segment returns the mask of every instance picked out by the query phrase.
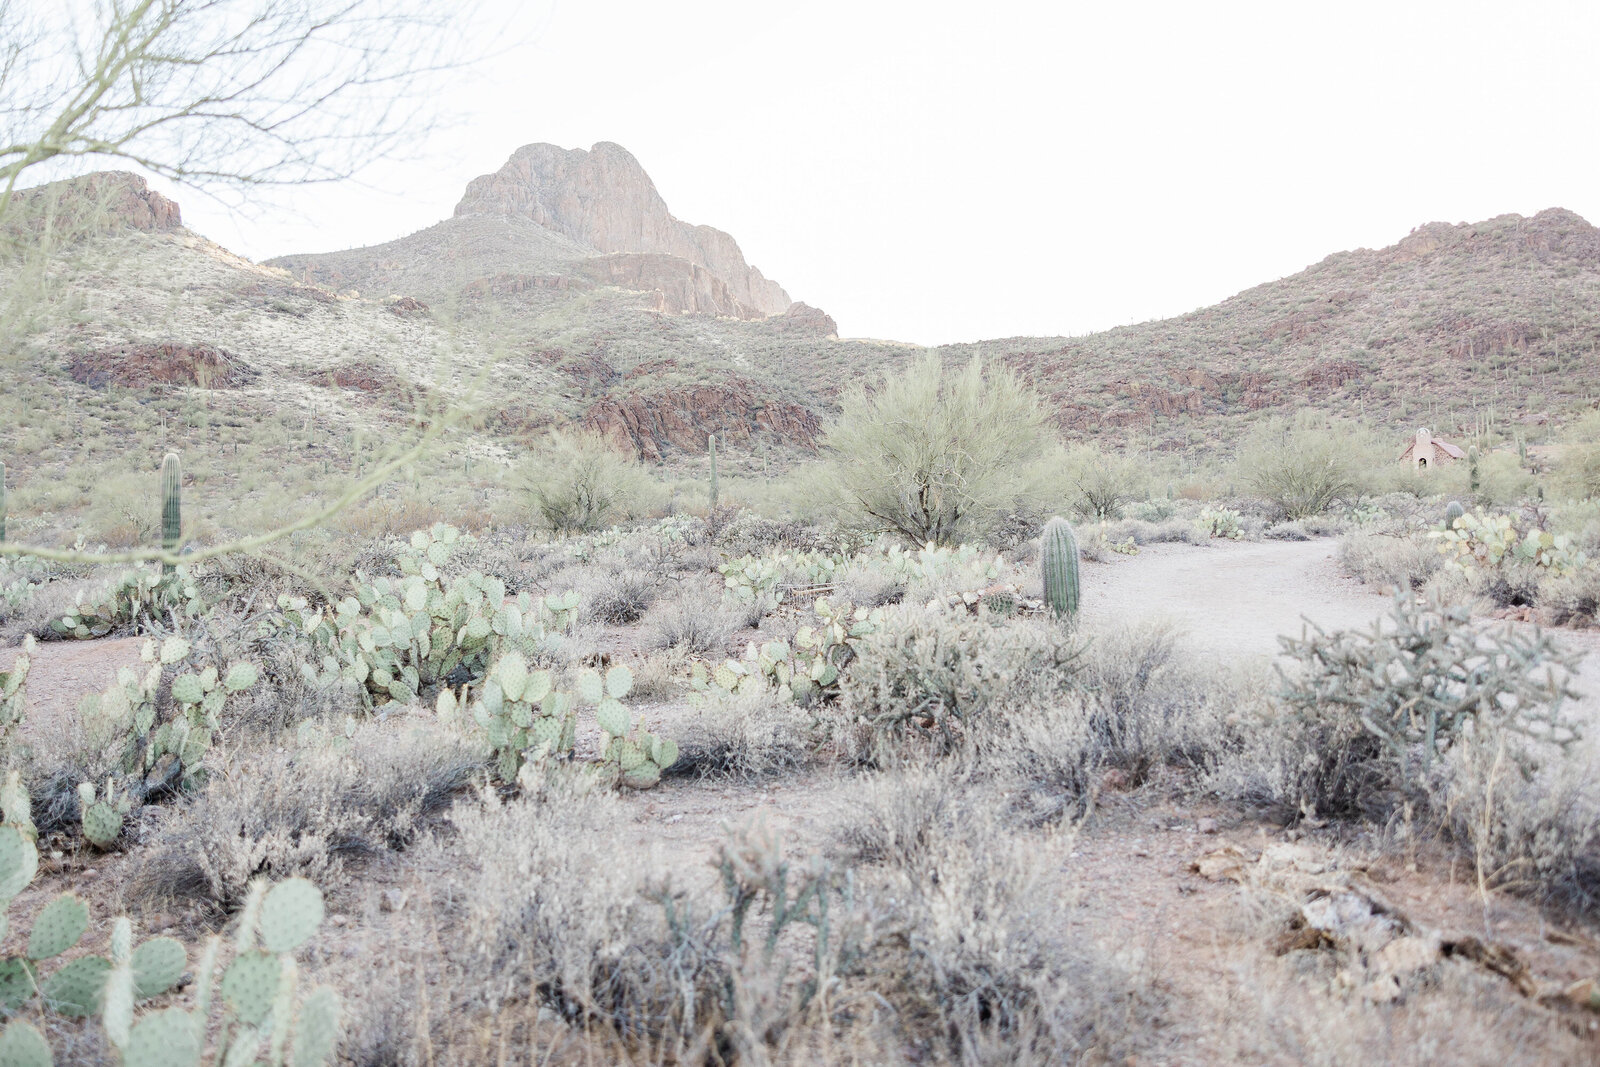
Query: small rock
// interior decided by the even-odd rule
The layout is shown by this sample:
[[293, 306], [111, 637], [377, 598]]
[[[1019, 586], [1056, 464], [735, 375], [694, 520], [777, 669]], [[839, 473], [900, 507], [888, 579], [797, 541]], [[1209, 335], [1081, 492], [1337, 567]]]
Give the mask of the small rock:
[[1214, 834], [1218, 832], [1218, 823], [1216, 819], [1211, 817], [1201, 817], [1197, 823], [1197, 829], [1200, 834]]
[[383, 891], [380, 898], [380, 910], [387, 912], [398, 912], [402, 910], [406, 901], [406, 894], [398, 888], [390, 888]]
[[344, 914], [335, 914], [329, 917], [329, 922], [333, 925], [339, 927], [345, 926], [349, 920]]

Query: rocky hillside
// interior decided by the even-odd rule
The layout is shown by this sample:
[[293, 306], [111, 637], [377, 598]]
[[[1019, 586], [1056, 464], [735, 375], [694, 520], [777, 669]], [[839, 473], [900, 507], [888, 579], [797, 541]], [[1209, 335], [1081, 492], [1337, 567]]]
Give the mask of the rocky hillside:
[[[1337, 253], [1296, 274], [1183, 316], [1076, 338], [1014, 338], [983, 344], [983, 350], [1002, 354], [1053, 399], [1058, 421], [1068, 433], [1122, 438], [1134, 436], [1173, 450], [1232, 440], [1249, 419], [1306, 406], [1365, 417], [1400, 430], [1421, 422], [1457, 434], [1490, 419], [1529, 434], [1600, 396], [1600, 231], [1569, 210], [1549, 209], [1529, 217], [1508, 214], [1474, 224], [1427, 223], [1388, 248]], [[951, 357], [966, 355], [971, 345], [948, 348]]]

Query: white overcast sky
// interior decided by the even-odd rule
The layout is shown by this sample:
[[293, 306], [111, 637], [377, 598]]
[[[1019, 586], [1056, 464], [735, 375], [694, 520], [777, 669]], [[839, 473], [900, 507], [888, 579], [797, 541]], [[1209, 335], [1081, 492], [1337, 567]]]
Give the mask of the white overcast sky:
[[499, 51], [453, 82], [441, 105], [454, 118], [413, 148], [413, 158], [374, 165], [359, 185], [307, 187], [279, 195], [278, 206], [240, 216], [191, 192], [178, 193], [189, 226], [251, 258], [381, 243], [447, 218], [470, 178], [497, 169], [517, 146], [542, 140], [573, 148], [613, 140], [635, 153], [678, 218], [726, 229], [764, 272], [837, 319], [842, 334], [936, 343], [1030, 334], [1075, 334], [1183, 312], [1302, 268], [1337, 250], [1391, 244], [1423, 221], [1467, 221], [1560, 205], [1600, 222], [1600, 2], [1194, 2], [1008, 3], [533, 0], [503, 5], [504, 30], [482, 47]]

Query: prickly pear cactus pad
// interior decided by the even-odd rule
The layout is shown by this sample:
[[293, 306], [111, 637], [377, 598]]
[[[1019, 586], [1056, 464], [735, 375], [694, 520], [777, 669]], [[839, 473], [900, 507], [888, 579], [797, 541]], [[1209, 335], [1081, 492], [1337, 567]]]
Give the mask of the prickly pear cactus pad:
[[315, 933], [324, 917], [323, 895], [314, 884], [303, 878], [292, 878], [279, 883], [267, 892], [262, 903], [260, 918], [262, 944], [271, 953], [285, 953], [294, 951]]

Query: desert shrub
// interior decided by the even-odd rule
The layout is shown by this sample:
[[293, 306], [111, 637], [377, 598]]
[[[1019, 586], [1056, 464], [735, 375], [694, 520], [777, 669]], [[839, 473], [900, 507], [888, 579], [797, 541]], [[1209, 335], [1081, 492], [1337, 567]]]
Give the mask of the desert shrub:
[[905, 1020], [919, 1020], [952, 1062], [1038, 1064], [1081, 1062], [1086, 1057], [1135, 1058], [1164, 1011], [1148, 980], [1113, 961], [1108, 948], [1089, 939], [1061, 895], [1046, 888], [1058, 875], [1041, 848], [1008, 830], [1001, 818], [1004, 799], [938, 781], [941, 769], [909, 769], [862, 793], [848, 816], [855, 827], [840, 835], [859, 856], [877, 862], [858, 876], [889, 904], [883, 920], [902, 933], [873, 949], [872, 962], [883, 978], [881, 994]]
[[824, 439], [843, 498], [868, 523], [917, 543], [954, 543], [983, 534], [999, 517], [1022, 509], [1039, 495], [1039, 461], [1051, 439], [1038, 397], [1007, 369], [975, 359], [962, 370], [948, 370], [931, 353], [888, 375], [873, 390], [863, 383], [852, 386], [843, 397], [839, 417]]
[[1577, 499], [1600, 499], [1600, 412], [1590, 412], [1572, 424], [1564, 435], [1564, 443], [1555, 471], [1556, 483], [1565, 495]]
[[1125, 543], [1130, 540], [1139, 545], [1162, 543], [1204, 544], [1208, 539], [1206, 533], [1198, 528], [1195, 523], [1175, 518], [1170, 518], [1155, 522], [1130, 517], [1119, 521], [1111, 522], [1095, 527], [1085, 527], [1085, 539], [1090, 539], [1097, 534], [1110, 543]]
[[1158, 524], [1174, 517], [1178, 511], [1175, 501], [1163, 497], [1132, 502], [1124, 510], [1128, 518], [1147, 523]]
[[[537, 795], [502, 804], [492, 796], [452, 812], [453, 838], [435, 838], [422, 853], [422, 866], [453, 878], [467, 872], [450, 907], [438, 916], [451, 946], [452, 1012], [442, 1016], [479, 1013], [494, 1027], [514, 1027], [522, 1012], [500, 1009], [530, 997], [557, 1017], [624, 1047], [646, 1044], [674, 1062], [802, 1062], [804, 1057], [773, 1055], [791, 1028], [825, 1010], [816, 992], [832, 988], [859, 975], [864, 929], [832, 866], [822, 858], [792, 859], [774, 836], [754, 827], [735, 829], [716, 851], [717, 885], [691, 888], [656, 877], [660, 868], [646, 849], [616, 850], [611, 837], [624, 815], [613, 798], [578, 792], [574, 780], [557, 775]], [[803, 957], [808, 975], [797, 975]]]
[[1481, 630], [1473, 626], [1468, 609], [1422, 600], [1403, 590], [1387, 618], [1366, 631], [1324, 632], [1312, 627], [1300, 638], [1280, 638], [1292, 666], [1284, 671], [1277, 716], [1247, 734], [1266, 768], [1265, 793], [1287, 810], [1329, 817], [1382, 818], [1402, 800], [1423, 800], [1422, 784], [1436, 760], [1468, 736], [1526, 738], [1561, 748], [1577, 736], [1563, 704], [1574, 696], [1565, 680], [1576, 661], [1547, 635], [1510, 628]]
[[373, 723], [349, 738], [319, 738], [309, 731], [306, 744], [294, 749], [251, 752], [248, 769], [239, 765], [216, 774], [194, 799], [166, 813], [154, 835], [150, 852], [139, 861], [130, 889], [131, 896], [157, 906], [170, 901], [195, 901], [226, 912], [243, 900], [249, 881], [258, 875], [282, 878], [301, 874], [326, 885], [348, 860], [407, 845], [428, 815], [449, 805], [452, 795], [482, 767], [483, 755], [476, 747], [422, 719], [422, 725], [400, 729]]
[[655, 575], [646, 571], [629, 567], [621, 567], [603, 572], [593, 583], [579, 586], [578, 590], [583, 597], [583, 609], [588, 618], [608, 625], [627, 625], [638, 621], [654, 601], [658, 590], [658, 583]]
[[994, 623], [964, 614], [901, 608], [886, 615], [876, 632], [863, 640], [843, 680], [841, 705], [843, 716], [854, 728], [855, 745], [874, 745], [878, 739], [930, 741], [936, 749], [948, 750], [987, 712], [1051, 698], [1068, 685], [1082, 646], [1063, 629], [1048, 622]]
[[1540, 578], [1537, 591], [1537, 601], [1546, 612], [1552, 624], [1577, 627], [1592, 626], [1600, 615], [1600, 566], [1590, 565], [1566, 576], [1548, 575]]
[[1148, 479], [1143, 460], [1129, 454], [1108, 452], [1087, 444], [1066, 449], [1057, 462], [1066, 496], [1076, 514], [1087, 520], [1106, 521], [1120, 519], [1126, 506], [1146, 496]]
[[759, 622], [762, 606], [770, 607], [770, 600], [747, 602], [725, 595], [721, 589], [704, 586], [690, 586], [673, 599], [657, 603], [644, 619], [643, 636], [646, 646], [653, 649], [672, 649], [696, 655], [723, 654], [732, 635], [751, 622], [751, 613]]
[[674, 774], [753, 779], [791, 770], [804, 764], [812, 748], [809, 719], [771, 688], [758, 688], [740, 694], [708, 689], [691, 714], [674, 726], [679, 745], [679, 759], [673, 767]]
[[1305, 414], [1290, 424], [1275, 418], [1259, 426], [1241, 443], [1237, 459], [1241, 476], [1251, 490], [1268, 501], [1279, 514], [1288, 519], [1304, 518], [1324, 512], [1336, 501], [1359, 495], [1367, 471], [1376, 466], [1365, 434], [1353, 426], [1325, 423]]
[[1231, 743], [1224, 719], [1248, 699], [1247, 689], [1234, 679], [1203, 668], [1178, 651], [1172, 632], [1158, 625], [1117, 629], [1097, 635], [1078, 659], [1070, 690], [1050, 701], [1021, 706], [991, 720], [972, 736], [981, 768], [1012, 784], [1009, 791], [1024, 815], [1035, 823], [1086, 813], [1103, 772], [1115, 771], [1124, 786], [1138, 786], [1164, 765], [1205, 771], [1217, 764]]
[[1429, 783], [1429, 801], [1448, 834], [1471, 854], [1482, 886], [1510, 890], [1591, 918], [1600, 906], [1600, 794], [1592, 775], [1593, 746], [1572, 755], [1540, 740], [1502, 733], [1471, 737], [1446, 759]]
[[554, 531], [569, 533], [599, 529], [623, 516], [642, 497], [648, 480], [637, 461], [620, 453], [609, 441], [595, 433], [556, 434], [536, 460], [531, 482], [533, 502], [540, 519]]
[[1386, 536], [1363, 531], [1356, 531], [1343, 536], [1339, 542], [1338, 559], [1345, 571], [1368, 584], [1393, 586], [1397, 589], [1420, 589], [1443, 564], [1443, 560], [1435, 544], [1410, 536]]

